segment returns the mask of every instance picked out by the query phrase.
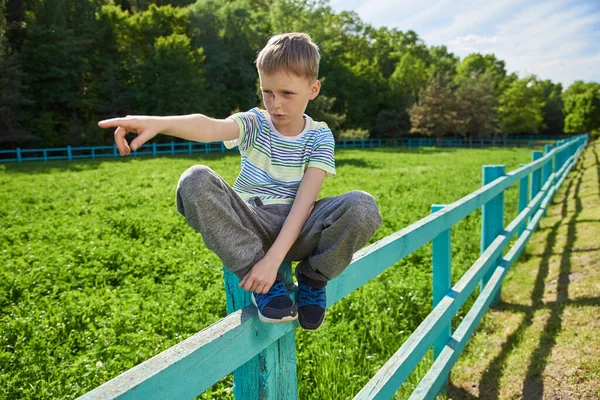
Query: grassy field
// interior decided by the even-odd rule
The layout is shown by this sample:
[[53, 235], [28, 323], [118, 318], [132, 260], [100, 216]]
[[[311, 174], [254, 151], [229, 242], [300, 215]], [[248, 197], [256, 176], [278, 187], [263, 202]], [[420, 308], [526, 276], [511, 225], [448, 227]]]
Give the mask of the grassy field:
[[[193, 231], [175, 209], [175, 189], [180, 174], [193, 164], [207, 164], [232, 184], [239, 169], [239, 155], [232, 153], [192, 157], [0, 165], [0, 399], [49, 399], [77, 397], [211, 324], [226, 315], [221, 265], [217, 257], [205, 248], [200, 235]], [[427, 245], [332, 307], [324, 328], [312, 334], [297, 330], [300, 399], [339, 399], [352, 397], [396, 350], [431, 309], [431, 249]], [[429, 214], [431, 203], [450, 203], [480, 187], [482, 164], [505, 164], [508, 172], [531, 159], [529, 149], [462, 150], [425, 148], [403, 149], [341, 150], [336, 153], [338, 177], [327, 180], [320, 196], [332, 196], [357, 188], [374, 194], [384, 220], [372, 243]], [[452, 229], [454, 282], [479, 255], [480, 216], [475, 212]], [[205, 398], [230, 398], [231, 377], [226, 378], [200, 397]], [[506, 194], [506, 221], [516, 216], [517, 186]], [[397, 396], [402, 399], [416, 381], [412, 379]]]

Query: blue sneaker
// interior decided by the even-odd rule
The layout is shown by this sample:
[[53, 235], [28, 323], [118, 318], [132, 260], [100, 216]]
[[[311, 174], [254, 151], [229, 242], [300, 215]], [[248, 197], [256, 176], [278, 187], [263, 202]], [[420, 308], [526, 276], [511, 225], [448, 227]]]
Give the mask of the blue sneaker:
[[298, 280], [298, 306], [299, 323], [302, 328], [309, 331], [315, 331], [321, 326], [325, 318], [326, 310], [326, 288], [313, 288]]
[[294, 321], [298, 318], [298, 312], [297, 307], [289, 295], [283, 280], [277, 279], [267, 294], [253, 292], [251, 297], [254, 304], [257, 308], [259, 318], [263, 323], [276, 324]]

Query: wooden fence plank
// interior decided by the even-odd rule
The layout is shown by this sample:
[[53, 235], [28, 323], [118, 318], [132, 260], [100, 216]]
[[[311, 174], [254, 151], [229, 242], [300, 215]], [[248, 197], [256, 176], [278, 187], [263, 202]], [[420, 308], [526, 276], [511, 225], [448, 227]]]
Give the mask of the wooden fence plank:
[[[448, 294], [452, 286], [451, 277], [451, 239], [450, 228], [440, 234], [432, 240], [432, 303], [433, 309]], [[451, 336], [451, 322], [443, 327], [441, 333], [435, 341], [433, 345], [434, 359], [436, 359], [446, 345]], [[433, 213], [438, 211], [445, 207], [445, 205], [432, 205], [431, 209]], [[446, 382], [442, 387], [442, 391], [446, 393], [447, 385], [447, 379]]]
[[[485, 250], [502, 231], [504, 222], [504, 191], [482, 206], [481, 238], [480, 253], [483, 253]], [[504, 176], [505, 174], [505, 165], [487, 165], [482, 167], [482, 178], [484, 186]], [[493, 271], [491, 271], [482, 278], [481, 285], [481, 290], [483, 290]], [[493, 304], [498, 304], [499, 298], [493, 299]]]

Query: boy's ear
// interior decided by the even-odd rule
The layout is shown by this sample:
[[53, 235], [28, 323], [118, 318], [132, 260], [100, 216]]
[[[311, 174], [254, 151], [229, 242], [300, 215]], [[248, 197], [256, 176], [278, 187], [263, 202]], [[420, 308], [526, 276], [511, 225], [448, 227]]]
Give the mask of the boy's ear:
[[321, 84], [319, 80], [316, 80], [311, 83], [309, 99], [312, 100], [314, 100], [318, 95], [320, 91], [321, 85]]

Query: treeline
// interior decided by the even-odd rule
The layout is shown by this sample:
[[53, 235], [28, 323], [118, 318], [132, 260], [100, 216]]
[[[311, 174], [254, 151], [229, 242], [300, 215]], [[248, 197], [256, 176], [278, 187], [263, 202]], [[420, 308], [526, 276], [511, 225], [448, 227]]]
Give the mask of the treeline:
[[245, 110], [260, 104], [254, 60], [257, 52], [272, 34], [287, 31], [307, 31], [319, 45], [322, 53], [320, 76], [323, 82], [322, 94], [309, 105], [308, 113], [316, 119], [326, 120], [337, 135], [348, 137], [389, 137], [415, 133], [440, 136], [447, 135], [482, 137], [499, 134], [585, 132], [600, 128], [600, 84], [577, 82], [564, 91], [560, 83], [507, 73], [504, 62], [493, 55], [472, 54], [461, 60], [442, 46], [427, 46], [415, 32], [373, 27], [365, 23], [353, 12], [334, 13], [326, 1], [278, 0], [173, 0], [167, 1], [127, 0], [0, 0], [0, 148], [103, 144], [112, 142], [111, 136], [95, 125], [99, 119], [130, 114], [173, 115], [199, 112], [216, 117], [224, 117], [237, 110]]

